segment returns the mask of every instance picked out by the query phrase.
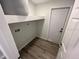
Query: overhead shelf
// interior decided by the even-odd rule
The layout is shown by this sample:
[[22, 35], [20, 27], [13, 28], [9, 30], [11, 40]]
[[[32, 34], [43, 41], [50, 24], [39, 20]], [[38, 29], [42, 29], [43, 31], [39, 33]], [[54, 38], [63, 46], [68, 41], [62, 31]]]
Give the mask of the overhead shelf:
[[11, 15], [5, 15], [5, 17], [7, 20], [8, 24], [18, 23], [23, 22], [35, 21], [40, 20], [44, 20], [44, 16], [23, 16]]

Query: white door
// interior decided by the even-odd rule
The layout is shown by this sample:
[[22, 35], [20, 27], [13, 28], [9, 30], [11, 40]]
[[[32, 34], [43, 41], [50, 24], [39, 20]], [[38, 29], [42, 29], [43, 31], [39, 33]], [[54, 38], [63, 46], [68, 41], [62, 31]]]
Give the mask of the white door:
[[79, 0], [75, 0], [75, 1], [72, 11], [71, 16], [70, 16], [68, 24], [62, 41], [62, 46], [61, 46], [58, 54], [57, 59], [79, 59]]
[[57, 43], [59, 43], [59, 39], [62, 33], [63, 28], [65, 24], [66, 19], [69, 11], [69, 8], [67, 7], [65, 8], [58, 8], [52, 9], [52, 11], [50, 23], [49, 34], [49, 38], [52, 42]]
[[57, 58], [58, 59], [79, 59], [79, 18], [73, 18], [69, 23], [68, 28], [67, 28], [62, 41], [62, 45], [59, 50], [59, 52]]
[[75, 25], [71, 39], [69, 41], [69, 45], [68, 43], [66, 50], [67, 48], [67, 54], [68, 52], [67, 57], [67, 59], [79, 59], [79, 19], [73, 19], [71, 20], [75, 21]]
[[8, 19], [5, 19], [2, 8], [1, 9], [1, 4], [0, 7], [0, 59], [18, 59], [19, 55], [18, 51], [16, 47], [15, 43], [10, 30], [7, 22], [5, 21]]

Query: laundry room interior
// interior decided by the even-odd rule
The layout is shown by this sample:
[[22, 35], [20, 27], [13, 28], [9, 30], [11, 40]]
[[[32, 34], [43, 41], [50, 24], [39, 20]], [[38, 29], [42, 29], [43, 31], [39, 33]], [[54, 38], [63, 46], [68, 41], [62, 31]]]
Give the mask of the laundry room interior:
[[[13, 35], [14, 41], [15, 43], [17, 48], [20, 55], [19, 59], [57, 59], [58, 53], [59, 49], [60, 51], [60, 47], [62, 44], [62, 42], [64, 35], [65, 32], [68, 24], [71, 13], [75, 2], [75, 0], [1, 0], [0, 3], [2, 7], [4, 14], [6, 20], [8, 24], [11, 31], [12, 37]], [[64, 49], [63, 47], [62, 49]]]

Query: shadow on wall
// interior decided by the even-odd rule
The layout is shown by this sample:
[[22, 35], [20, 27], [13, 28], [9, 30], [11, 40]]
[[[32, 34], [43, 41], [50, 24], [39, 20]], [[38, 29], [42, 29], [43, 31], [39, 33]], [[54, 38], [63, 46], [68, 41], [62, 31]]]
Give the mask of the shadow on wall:
[[22, 0], [0, 0], [0, 2], [2, 6], [4, 13], [4, 14], [9, 15], [20, 15], [27, 16], [28, 14], [26, 10], [24, 9], [28, 7], [26, 6], [25, 8]]
[[42, 21], [38, 21], [37, 24], [37, 37], [41, 37], [43, 32], [44, 22], [44, 20], [40, 20]]

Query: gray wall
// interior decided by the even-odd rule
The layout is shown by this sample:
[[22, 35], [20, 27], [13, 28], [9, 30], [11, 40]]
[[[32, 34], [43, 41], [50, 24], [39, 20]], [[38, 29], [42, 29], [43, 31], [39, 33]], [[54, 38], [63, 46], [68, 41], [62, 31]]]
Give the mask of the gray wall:
[[0, 1], [3, 8], [5, 14], [12, 15], [27, 15], [27, 12], [28, 8], [26, 11], [27, 6], [25, 7], [22, 0], [2, 0]]
[[[9, 25], [14, 38], [17, 46], [19, 50], [20, 50], [31, 41], [36, 37], [37, 31], [37, 22], [33, 21], [35, 22], [27, 22], [23, 23], [9, 24]], [[16, 29], [20, 29], [20, 31], [16, 32], [15, 31]]]

